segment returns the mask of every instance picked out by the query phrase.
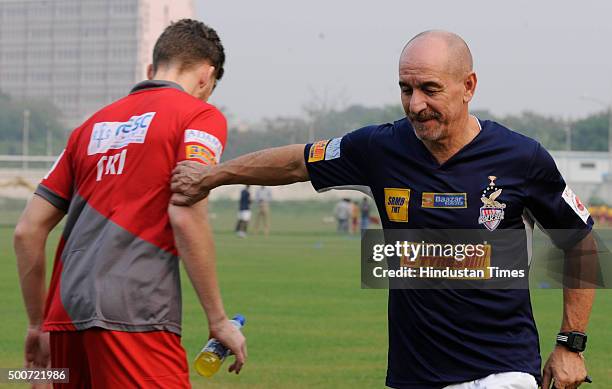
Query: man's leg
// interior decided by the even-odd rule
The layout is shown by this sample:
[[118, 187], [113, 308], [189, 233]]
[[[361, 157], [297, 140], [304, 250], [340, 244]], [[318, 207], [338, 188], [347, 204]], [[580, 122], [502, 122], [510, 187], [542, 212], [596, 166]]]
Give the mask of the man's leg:
[[270, 207], [268, 203], [264, 203], [262, 207], [262, 215], [264, 232], [265, 236], [269, 236], [270, 226]]
[[115, 388], [146, 388], [150, 387], [165, 388], [190, 388], [188, 365], [185, 352], [180, 343], [180, 336], [164, 331], [142, 332], [131, 332], [113, 331], [96, 328], [84, 331], [84, 342], [89, 360], [95, 360], [95, 365], [91, 370], [92, 389]]
[[256, 214], [255, 212], [254, 223], [254, 227], [253, 225], [254, 232], [255, 234], [259, 234], [261, 225], [261, 215], [262, 211], [261, 209], [261, 205], [259, 205]]
[[246, 210], [242, 211], [242, 223], [243, 221], [242, 228], [243, 235], [246, 236], [248, 228], [248, 225], [251, 218], [251, 211], [249, 210]]
[[50, 332], [50, 342], [51, 368], [65, 368], [69, 369], [69, 383], [53, 383], [54, 389], [76, 389], [91, 388], [90, 368], [83, 340], [83, 331], [66, 331], [64, 332]]

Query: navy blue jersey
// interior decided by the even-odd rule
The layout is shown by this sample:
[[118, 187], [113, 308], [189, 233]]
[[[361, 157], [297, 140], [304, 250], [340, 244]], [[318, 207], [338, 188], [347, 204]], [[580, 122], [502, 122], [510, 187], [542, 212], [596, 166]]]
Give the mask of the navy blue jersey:
[[[491, 121], [479, 121], [482, 129], [475, 138], [441, 166], [416, 136], [408, 120], [403, 119], [394, 123], [365, 127], [338, 138], [306, 145], [305, 158], [312, 185], [319, 191], [337, 187], [358, 186], [369, 187], [377, 206], [384, 229], [524, 229], [529, 234], [535, 222], [548, 233], [555, 244], [561, 248], [571, 247], [585, 237], [591, 229], [593, 222], [584, 206], [566, 185], [549, 153], [537, 142]], [[413, 290], [389, 290], [388, 311], [389, 343], [387, 385], [396, 388], [440, 388], [450, 384], [474, 380], [494, 373], [517, 371], [532, 374], [539, 382], [541, 363], [538, 336], [532, 313], [528, 289], [491, 290], [477, 289]], [[559, 234], [557, 228], [573, 232]]]
[[247, 189], [243, 189], [240, 194], [239, 207], [239, 211], [249, 210], [251, 201], [250, 198], [250, 193]]

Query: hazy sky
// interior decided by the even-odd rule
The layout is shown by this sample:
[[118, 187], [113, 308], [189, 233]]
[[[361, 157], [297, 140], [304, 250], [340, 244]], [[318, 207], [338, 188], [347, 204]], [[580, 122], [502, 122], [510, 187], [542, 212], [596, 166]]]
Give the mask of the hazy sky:
[[435, 28], [445, 29], [458, 33], [466, 40], [472, 51], [479, 83], [471, 109], [489, 109], [495, 114], [517, 113], [526, 110], [569, 117], [578, 117], [603, 109], [602, 104], [580, 98], [585, 95], [612, 104], [612, 1], [595, 1], [478, 1], [304, 0], [261, 0], [255, 1], [195, 0], [199, 17], [218, 31], [226, 49], [227, 60], [226, 73], [211, 102], [224, 107], [236, 118], [250, 120], [281, 115], [302, 114], [302, 106], [316, 97], [343, 105], [356, 103], [373, 106], [399, 102], [399, 89], [397, 85], [397, 61], [404, 43], [419, 31]]

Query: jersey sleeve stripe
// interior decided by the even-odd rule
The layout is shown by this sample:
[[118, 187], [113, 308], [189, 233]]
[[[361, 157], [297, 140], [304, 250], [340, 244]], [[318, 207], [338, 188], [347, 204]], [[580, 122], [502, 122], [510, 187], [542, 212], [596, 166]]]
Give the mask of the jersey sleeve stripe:
[[45, 199], [51, 204], [60, 210], [67, 212], [70, 204], [70, 202], [54, 192], [45, 186], [41, 184], [39, 184], [35, 192], [35, 194]]

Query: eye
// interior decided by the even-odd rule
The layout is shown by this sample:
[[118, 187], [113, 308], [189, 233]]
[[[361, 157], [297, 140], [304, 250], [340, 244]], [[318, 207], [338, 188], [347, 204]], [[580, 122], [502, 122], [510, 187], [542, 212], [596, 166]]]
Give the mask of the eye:
[[411, 95], [413, 91], [413, 89], [409, 87], [401, 87], [401, 90], [403, 94], [407, 95]]

